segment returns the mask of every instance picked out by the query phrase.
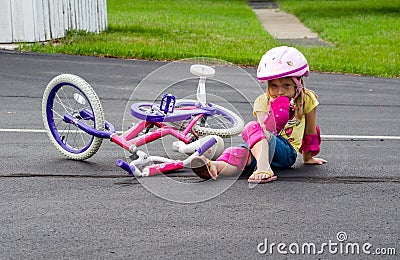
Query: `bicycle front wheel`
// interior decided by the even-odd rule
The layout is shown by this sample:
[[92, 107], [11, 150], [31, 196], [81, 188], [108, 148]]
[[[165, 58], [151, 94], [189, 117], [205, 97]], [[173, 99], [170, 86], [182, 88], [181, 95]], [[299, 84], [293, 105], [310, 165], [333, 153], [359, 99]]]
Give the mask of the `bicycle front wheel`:
[[97, 152], [102, 142], [102, 138], [93, 136], [81, 130], [76, 126], [64, 120], [64, 114], [69, 114], [93, 128], [103, 131], [105, 127], [103, 110], [98, 97], [90, 85], [84, 80], [76, 75], [68, 74], [62, 74], [50, 81], [45, 90], [42, 102], [42, 115], [46, 131], [50, 139], [57, 149], [64, 155], [71, 159], [78, 160], [84, 160], [89, 158]]
[[[232, 111], [219, 105], [208, 103], [211, 106], [215, 108], [215, 114], [202, 118], [191, 128], [201, 136], [210, 135], [215, 135], [219, 136], [223, 138], [228, 138], [237, 135], [241, 133], [244, 127], [244, 122], [241, 117]], [[194, 107], [199, 102], [196, 100], [183, 100], [177, 100], [175, 105], [175, 109], [187, 107]], [[183, 122], [179, 127], [184, 128], [187, 126], [187, 122]]]

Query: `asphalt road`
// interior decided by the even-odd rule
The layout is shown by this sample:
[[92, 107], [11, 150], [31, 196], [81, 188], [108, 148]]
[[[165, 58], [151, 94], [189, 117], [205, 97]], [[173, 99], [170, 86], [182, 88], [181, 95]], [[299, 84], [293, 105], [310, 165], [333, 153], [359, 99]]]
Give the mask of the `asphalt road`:
[[[20, 54], [0, 50], [0, 159], [0, 259], [282, 259], [356, 259], [379, 259], [378, 253], [386, 253], [385, 259], [396, 259], [393, 248], [399, 256], [399, 184], [399, 112], [400, 80], [393, 79], [312, 73], [306, 82], [308, 87], [316, 91], [320, 98], [318, 120], [323, 136], [320, 156], [329, 162], [321, 166], [303, 166], [299, 157], [294, 169], [276, 171], [279, 181], [250, 188], [245, 177], [220, 179], [215, 182], [202, 182], [188, 170], [173, 173], [167, 177], [153, 177], [139, 180], [129, 177], [115, 166], [115, 160], [125, 157], [123, 150], [105, 139], [97, 155], [84, 162], [67, 160], [53, 147], [43, 130], [41, 111], [41, 98], [47, 83], [59, 73], [70, 73], [79, 75], [92, 85], [102, 102], [106, 118], [120, 130], [129, 118], [127, 106], [131, 101], [150, 100], [178, 77], [188, 77], [174, 64], [163, 74], [164, 62], [154, 62], [57, 55]], [[217, 87], [211, 90], [214, 97], [226, 99], [246, 121], [252, 120], [249, 102], [262, 91], [255, 86], [255, 68], [246, 69], [247, 75], [234, 67], [217, 67], [217, 73], [234, 87]], [[194, 92], [195, 88], [180, 88], [178, 94], [186, 96]], [[161, 80], [148, 88], [143, 82], [153, 77]], [[148, 147], [151, 154], [166, 153], [154, 145]], [[241, 141], [234, 137], [232, 144]], [[177, 73], [168, 73], [175, 68]]]

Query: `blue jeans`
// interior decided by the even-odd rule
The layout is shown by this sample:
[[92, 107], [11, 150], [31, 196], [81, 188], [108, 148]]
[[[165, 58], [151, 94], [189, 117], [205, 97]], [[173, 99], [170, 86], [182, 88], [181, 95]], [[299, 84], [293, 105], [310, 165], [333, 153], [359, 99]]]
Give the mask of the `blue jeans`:
[[[271, 134], [270, 142], [268, 142], [269, 146], [269, 153], [270, 163], [272, 167], [283, 168], [289, 168], [296, 162], [297, 154], [295, 150], [291, 144], [286, 139], [281, 136], [275, 136]], [[257, 162], [253, 155], [252, 160], [250, 165], [246, 167], [246, 170], [254, 171], [255, 167], [256, 169]], [[239, 146], [248, 148], [248, 145], [245, 143], [244, 143]], [[271, 160], [272, 157], [272, 162]]]

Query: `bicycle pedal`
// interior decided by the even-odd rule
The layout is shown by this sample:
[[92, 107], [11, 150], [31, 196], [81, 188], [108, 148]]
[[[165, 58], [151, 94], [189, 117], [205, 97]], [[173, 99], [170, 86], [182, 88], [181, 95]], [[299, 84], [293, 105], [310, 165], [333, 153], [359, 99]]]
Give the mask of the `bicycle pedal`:
[[169, 113], [173, 113], [175, 107], [176, 99], [174, 95], [170, 94], [164, 94], [164, 95], [161, 101], [160, 106], [160, 110], [165, 114]]

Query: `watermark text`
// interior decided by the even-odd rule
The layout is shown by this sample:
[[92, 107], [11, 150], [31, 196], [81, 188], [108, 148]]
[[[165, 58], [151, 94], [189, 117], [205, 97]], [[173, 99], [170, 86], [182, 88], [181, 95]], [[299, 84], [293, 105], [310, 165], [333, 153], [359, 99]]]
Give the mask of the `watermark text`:
[[396, 255], [396, 247], [374, 247], [372, 243], [367, 242], [365, 243], [349, 242], [345, 232], [338, 232], [336, 236], [336, 240], [329, 240], [325, 242], [319, 243], [306, 242], [302, 243], [294, 242], [291, 243], [279, 242], [278, 243], [269, 241], [266, 239], [261, 243], [258, 244], [257, 249], [258, 253], [271, 255], [275, 254], [288, 255], [288, 254], [295, 255], [317, 255], [328, 254], [359, 255], [363, 254], [368, 255]]

